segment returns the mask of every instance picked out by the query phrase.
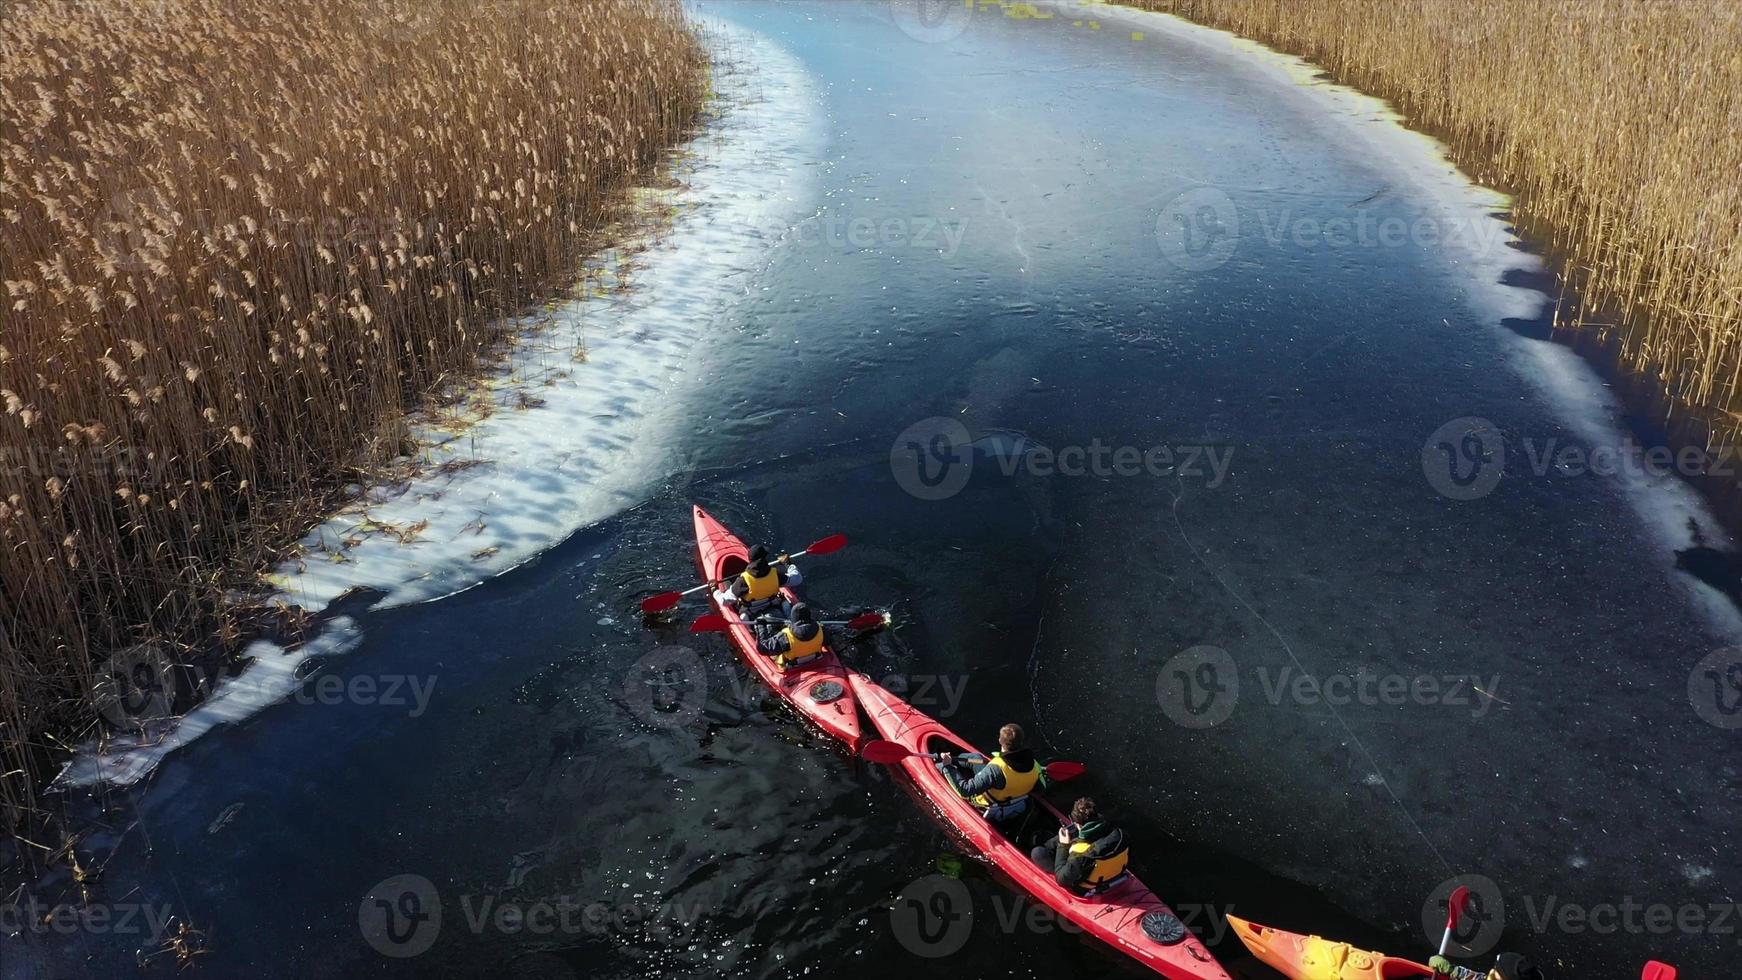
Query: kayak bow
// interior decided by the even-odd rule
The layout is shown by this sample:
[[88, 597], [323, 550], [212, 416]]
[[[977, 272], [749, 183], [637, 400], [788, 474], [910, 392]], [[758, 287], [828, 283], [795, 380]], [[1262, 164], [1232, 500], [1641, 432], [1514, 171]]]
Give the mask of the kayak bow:
[[1357, 949], [1348, 944], [1259, 925], [1229, 914], [1226, 919], [1235, 933], [1256, 958], [1291, 980], [1397, 980], [1434, 976], [1433, 971], [1424, 965], [1404, 959]]
[[[1177, 980], [1230, 980], [1229, 975], [1175, 914], [1134, 875], [1126, 875], [1092, 898], [1079, 895], [1058, 884], [1051, 869], [1036, 866], [1027, 852], [996, 830], [972, 804], [961, 797], [927, 754], [934, 752], [975, 752], [974, 747], [925, 714], [856, 671], [850, 674], [855, 693], [882, 737], [915, 753], [892, 763], [907, 775], [917, 793], [927, 799], [946, 826], [1025, 892], [1067, 920], [1162, 975]], [[1030, 799], [1063, 824], [1065, 817], [1036, 793]]]
[[[856, 699], [849, 683], [847, 670], [828, 646], [819, 658], [802, 665], [782, 670], [771, 656], [761, 653], [753, 630], [735, 610], [725, 607], [711, 598], [732, 644], [751, 671], [821, 731], [844, 742], [856, 754], [863, 740]], [[700, 507], [693, 507], [698, 561], [704, 580], [725, 582], [739, 575], [749, 563], [749, 547], [727, 528]], [[788, 588], [782, 588], [787, 601], [797, 601], [796, 595]]]

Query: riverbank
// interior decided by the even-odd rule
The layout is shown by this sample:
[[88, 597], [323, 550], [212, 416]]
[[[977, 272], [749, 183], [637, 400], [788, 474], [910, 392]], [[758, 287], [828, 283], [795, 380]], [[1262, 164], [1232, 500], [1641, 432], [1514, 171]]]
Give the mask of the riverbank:
[[[574, 290], [583, 257], [609, 243], [635, 209], [631, 192], [692, 129], [708, 89], [707, 58], [679, 4], [625, 0], [580, 5], [299, 2], [229, 6], [139, 0], [106, 5], [25, 4], [0, 27], [5, 285], [0, 310], [0, 416], [8, 457], [0, 471], [0, 592], [9, 598], [0, 654], [0, 822], [16, 831], [35, 812], [47, 767], [70, 746], [119, 732], [150, 742], [165, 735], [142, 721], [177, 716], [227, 675], [264, 670], [263, 650], [240, 648], [262, 632], [294, 647], [311, 615], [292, 598], [268, 603], [259, 572], [307, 550], [296, 542], [344, 500], [420, 468], [465, 469], [428, 448], [428, 429], [407, 423], [408, 408], [460, 432], [488, 410], [536, 409], [536, 390], [498, 406], [468, 381], [502, 363], [521, 371], [513, 344], [543, 335], [525, 311]], [[590, 356], [585, 338], [561, 350], [562, 364], [579, 368]], [[33, 861], [55, 850], [41, 844], [20, 851]], [[420, 533], [410, 521], [393, 529], [405, 540]]]
[[[1511, 192], [1511, 219], [1557, 261], [1557, 304], [1544, 326], [1612, 372], [1638, 415], [1678, 451], [1694, 450], [1704, 459], [1679, 469], [1713, 499], [1730, 528], [1742, 521], [1742, 476], [1734, 465], [1742, 428], [1742, 239], [1741, 143], [1735, 135], [1742, 121], [1742, 14], [1720, 5], [1696, 3], [1635, 4], [1620, 0], [1522, 6], [1495, 0], [1472, 3], [1379, 4], [1347, 0], [1309, 5], [1276, 0], [1121, 0], [1121, 5], [1176, 15], [1307, 59], [1334, 80], [1393, 102], [1411, 126], [1443, 140], [1452, 159], [1477, 182]], [[1738, 592], [1734, 571], [1718, 587]]]

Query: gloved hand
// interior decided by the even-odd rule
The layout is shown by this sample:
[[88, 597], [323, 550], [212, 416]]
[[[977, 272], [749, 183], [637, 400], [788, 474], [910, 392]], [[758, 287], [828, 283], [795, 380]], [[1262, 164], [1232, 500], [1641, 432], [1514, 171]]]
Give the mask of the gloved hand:
[[729, 590], [722, 589], [715, 591], [713, 595], [716, 601], [724, 605], [735, 603], [736, 601]]
[[1430, 958], [1428, 965], [1438, 976], [1448, 977], [1452, 974], [1453, 966], [1449, 960], [1445, 957], [1440, 955], [1436, 955]]

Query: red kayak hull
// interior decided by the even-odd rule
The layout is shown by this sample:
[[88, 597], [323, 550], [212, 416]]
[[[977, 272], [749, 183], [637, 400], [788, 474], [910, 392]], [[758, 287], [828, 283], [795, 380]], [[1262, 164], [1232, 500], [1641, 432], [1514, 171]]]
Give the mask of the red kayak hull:
[[[857, 704], [847, 671], [832, 650], [826, 649], [821, 657], [804, 665], [782, 670], [771, 657], [760, 652], [753, 630], [737, 613], [710, 598], [710, 602], [727, 622], [729, 640], [749, 669], [817, 729], [845, 743], [856, 754], [864, 740]], [[712, 583], [736, 577], [747, 566], [750, 547], [699, 506], [694, 508], [694, 525], [697, 542], [697, 561], [704, 578]], [[791, 589], [782, 589], [789, 601], [797, 601]]]
[[[1160, 974], [1176, 980], [1231, 980], [1207, 949], [1189, 930], [1182, 941], [1167, 946], [1148, 938], [1141, 925], [1145, 916], [1153, 911], [1172, 915], [1170, 908], [1133, 875], [1106, 892], [1087, 899], [1059, 885], [1050, 869], [1036, 867], [1029, 854], [991, 826], [973, 805], [962, 798], [929, 758], [911, 757], [897, 764], [947, 827], [1022, 890], [1069, 921]], [[967, 741], [858, 672], [853, 672], [852, 681], [858, 700], [882, 738], [918, 752], [977, 751]], [[1062, 816], [1038, 796], [1032, 797], [1062, 822]]]

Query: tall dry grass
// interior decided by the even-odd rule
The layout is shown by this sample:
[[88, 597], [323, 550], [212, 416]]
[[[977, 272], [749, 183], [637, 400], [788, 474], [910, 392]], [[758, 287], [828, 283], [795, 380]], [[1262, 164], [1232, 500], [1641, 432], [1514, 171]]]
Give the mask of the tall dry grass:
[[1413, 122], [1446, 138], [1460, 161], [1476, 178], [1517, 192], [1517, 216], [1531, 229], [1550, 235], [1579, 300], [1568, 326], [1582, 326], [1587, 311], [1601, 311], [1604, 330], [1613, 330], [1625, 367], [1656, 379], [1669, 410], [1702, 426], [1716, 443], [1735, 444], [1742, 415], [1737, 389], [1742, 378], [1742, 5], [1707, 0], [1126, 0], [1130, 5], [1171, 12], [1303, 56], [1346, 83], [1394, 101]]
[[410, 398], [475, 363], [499, 317], [569, 284], [582, 252], [625, 200], [627, 185], [692, 125], [706, 89], [704, 57], [676, 0], [51, 0], [10, 6], [0, 25], [0, 618], [0, 805], [13, 821], [29, 809], [49, 748], [91, 731], [90, 698], [105, 656], [143, 642], [190, 652], [212, 635], [233, 642], [251, 627], [231, 595], [316, 519], [335, 487], [402, 448], [401, 412]]

